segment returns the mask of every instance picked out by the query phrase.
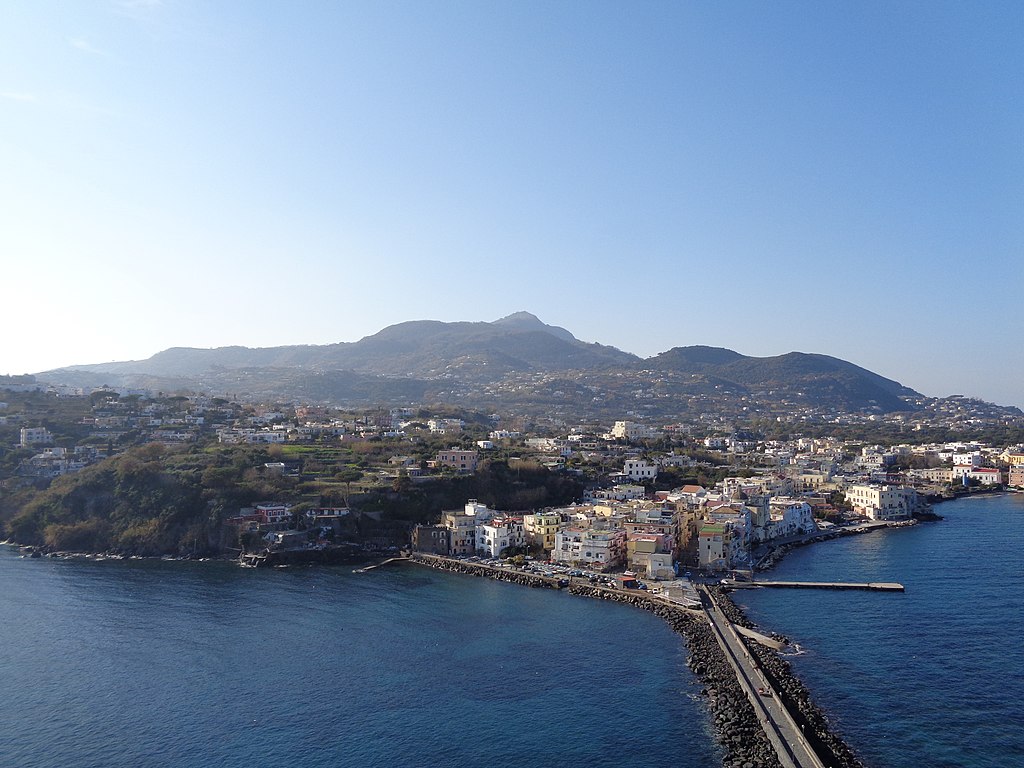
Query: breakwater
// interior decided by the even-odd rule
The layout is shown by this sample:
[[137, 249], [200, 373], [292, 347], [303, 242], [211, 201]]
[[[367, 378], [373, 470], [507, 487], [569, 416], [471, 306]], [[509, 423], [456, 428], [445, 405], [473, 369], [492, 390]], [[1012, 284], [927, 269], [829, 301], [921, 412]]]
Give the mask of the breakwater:
[[[573, 580], [564, 587], [572, 595], [626, 604], [654, 614], [667, 623], [672, 630], [684, 638], [688, 651], [687, 664], [702, 685], [702, 691], [711, 712], [717, 740], [724, 750], [722, 765], [726, 768], [777, 768], [780, 764], [775, 751], [761, 727], [752, 707], [715, 638], [703, 613], [678, 606], [640, 591], [611, 589]], [[450, 572], [489, 578], [536, 588], [560, 588], [559, 580], [547, 577], [434, 556], [413, 555], [412, 561]]]
[[[781, 657], [773, 650], [744, 637], [743, 642], [751, 656], [756, 659], [762, 673], [792, 717], [801, 728], [804, 738], [824, 763], [832, 768], [863, 768], [863, 764], [844, 741], [831, 730], [827, 717], [812, 701], [809, 691], [792, 672], [788, 661]], [[756, 625], [732, 602], [727, 591], [719, 587], [708, 587], [720, 608], [732, 624], [749, 629], [755, 629]], [[789, 638], [777, 635], [772, 636], [785, 644]]]
[[[450, 572], [489, 578], [535, 588], [563, 589], [572, 595], [625, 604], [653, 613], [684, 638], [689, 653], [687, 664], [701, 683], [712, 717], [717, 740], [725, 752], [722, 763], [725, 768], [774, 768], [780, 764], [777, 754], [762, 727], [752, 706], [702, 612], [685, 608], [644, 592], [595, 586], [579, 580], [562, 580], [519, 571], [436, 556], [412, 555], [412, 561]], [[812, 701], [808, 690], [792, 673], [789, 663], [775, 651], [749, 639], [744, 639], [745, 645], [785, 707], [801, 729], [806, 741], [825, 764], [833, 768], [863, 768], [863, 764], [844, 741], [831, 730], [826, 716]], [[710, 587], [722, 611], [733, 624], [749, 629], [756, 627], [731, 600], [721, 587]], [[788, 638], [774, 635], [781, 642], [788, 643]]]
[[488, 578], [529, 587], [557, 589], [568, 584], [568, 580], [553, 578], [525, 572], [511, 568], [500, 568], [487, 565], [438, 556], [419, 553], [413, 553], [409, 559], [414, 562], [420, 563], [438, 569], [460, 574]]
[[780, 765], [776, 752], [764, 732], [751, 705], [712, 632], [705, 616], [700, 612], [672, 605], [645, 595], [573, 583], [568, 589], [570, 594], [627, 604], [650, 612], [662, 619], [677, 633], [684, 638], [689, 652], [687, 663], [702, 685], [702, 693], [706, 698], [712, 715], [717, 740], [725, 751], [722, 764], [728, 768], [774, 768]]

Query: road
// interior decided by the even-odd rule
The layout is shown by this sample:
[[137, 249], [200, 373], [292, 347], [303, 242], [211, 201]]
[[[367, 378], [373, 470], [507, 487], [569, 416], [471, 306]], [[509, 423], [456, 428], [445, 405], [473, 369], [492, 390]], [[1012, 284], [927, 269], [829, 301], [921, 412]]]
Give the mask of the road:
[[[777, 753], [783, 768], [824, 768], [824, 764], [811, 749], [803, 738], [799, 727], [792, 719], [769, 684], [762, 676], [729, 622], [705, 587], [697, 586], [700, 598], [718, 641], [737, 674], [737, 678], [752, 704], [757, 718]], [[758, 693], [759, 688], [772, 692], [772, 696], [763, 696]]]

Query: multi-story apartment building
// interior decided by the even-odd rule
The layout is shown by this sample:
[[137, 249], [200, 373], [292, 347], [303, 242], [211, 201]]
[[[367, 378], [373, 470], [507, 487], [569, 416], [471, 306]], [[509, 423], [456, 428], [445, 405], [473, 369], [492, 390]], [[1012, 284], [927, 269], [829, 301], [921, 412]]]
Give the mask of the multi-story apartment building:
[[566, 528], [556, 533], [555, 546], [551, 554], [551, 560], [572, 565], [581, 565], [601, 569], [611, 568], [620, 565], [624, 562], [626, 532], [620, 529], [605, 530], [597, 529]]
[[475, 500], [469, 500], [463, 510], [444, 511], [442, 515], [441, 526], [451, 531], [450, 542], [450, 554], [455, 556], [475, 554], [477, 539], [477, 523], [483, 523], [495, 514], [484, 505], [479, 503]]
[[476, 552], [489, 557], [500, 557], [506, 549], [524, 546], [525, 541], [522, 517], [503, 516], [494, 518], [476, 526]]
[[523, 515], [523, 522], [525, 538], [528, 544], [540, 546], [545, 552], [550, 552], [555, 547], [555, 537], [561, 524], [561, 518], [558, 513], [550, 512]]
[[616, 421], [610, 433], [612, 438], [630, 440], [654, 440], [661, 437], [661, 431], [650, 426], [629, 421]]
[[727, 525], [720, 523], [706, 523], [700, 527], [698, 535], [698, 548], [699, 566], [704, 569], [717, 570], [723, 570], [729, 568], [731, 545], [731, 529]]
[[854, 511], [871, 519], [884, 521], [908, 519], [917, 505], [917, 494], [913, 488], [882, 485], [854, 485], [847, 489], [845, 498], [852, 506]]
[[658, 465], [644, 460], [634, 459], [624, 461], [623, 474], [628, 476], [632, 481], [642, 481], [647, 480], [652, 481], [658, 476]]
[[26, 448], [35, 445], [48, 445], [53, 443], [53, 435], [44, 427], [38, 427], [34, 428], [20, 428], [20, 446]]

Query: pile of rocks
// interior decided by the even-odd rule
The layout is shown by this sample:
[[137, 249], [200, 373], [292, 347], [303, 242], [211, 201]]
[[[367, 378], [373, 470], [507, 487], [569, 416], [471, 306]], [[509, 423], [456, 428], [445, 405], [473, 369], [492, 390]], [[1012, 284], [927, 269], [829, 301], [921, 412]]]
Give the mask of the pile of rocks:
[[[844, 741], [832, 731], [825, 715], [812, 701], [809, 691], [792, 672], [790, 663], [775, 651], [754, 641], [743, 638], [749, 652], [757, 661], [763, 673], [796, 723], [800, 725], [806, 740], [825, 763], [836, 768], [863, 768], [863, 764]], [[720, 608], [732, 623], [749, 628], [755, 626], [731, 600], [725, 591], [717, 587], [711, 589]], [[788, 639], [779, 635], [772, 635], [776, 639], [788, 644]]]
[[508, 568], [497, 568], [481, 564], [439, 557], [414, 555], [413, 559], [420, 563], [442, 570], [474, 576], [491, 578], [497, 580], [537, 588], [558, 588], [558, 581]]
[[651, 612], [666, 621], [673, 630], [684, 637], [689, 651], [688, 665], [703, 685], [702, 694], [706, 696], [713, 718], [717, 739], [724, 749], [723, 766], [730, 768], [773, 768], [780, 765], [776, 754], [758, 722], [752, 706], [741, 688], [734, 671], [724, 655], [703, 614], [667, 604], [642, 594], [607, 589], [575, 583], [569, 587], [569, 593], [628, 604]]

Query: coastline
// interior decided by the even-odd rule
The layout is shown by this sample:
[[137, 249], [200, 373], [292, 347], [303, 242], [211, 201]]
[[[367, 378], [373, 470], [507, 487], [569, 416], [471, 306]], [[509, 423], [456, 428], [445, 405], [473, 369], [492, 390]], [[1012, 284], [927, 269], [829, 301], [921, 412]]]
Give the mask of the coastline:
[[784, 542], [777, 545], [765, 545], [765, 552], [758, 557], [754, 565], [754, 570], [759, 572], [769, 570], [776, 565], [790, 552], [794, 549], [812, 544], [841, 538], [897, 528], [911, 527], [920, 523], [919, 519], [912, 519], [892, 522], [882, 522], [851, 527], [839, 528], [807, 535], [798, 539]]
[[[708, 705], [717, 742], [724, 751], [722, 768], [774, 768], [781, 763], [733, 669], [715, 638], [703, 611], [689, 608], [658, 596], [635, 590], [626, 591], [577, 581], [559, 585], [551, 578], [430, 555], [414, 555], [402, 561], [464, 575], [489, 578], [535, 588], [562, 589], [571, 595], [615, 602], [648, 611], [665, 621], [673, 631], [682, 636], [688, 651], [687, 664], [702, 685], [701, 693]], [[833, 768], [863, 768], [863, 764], [844, 741], [829, 728], [827, 717], [813, 702], [808, 691], [777, 652], [754, 641], [743, 639], [748, 652], [756, 658], [786, 707], [797, 722], [805, 725], [805, 736]], [[719, 587], [710, 587], [719, 603], [726, 606], [730, 622], [748, 628], [755, 626]]]

